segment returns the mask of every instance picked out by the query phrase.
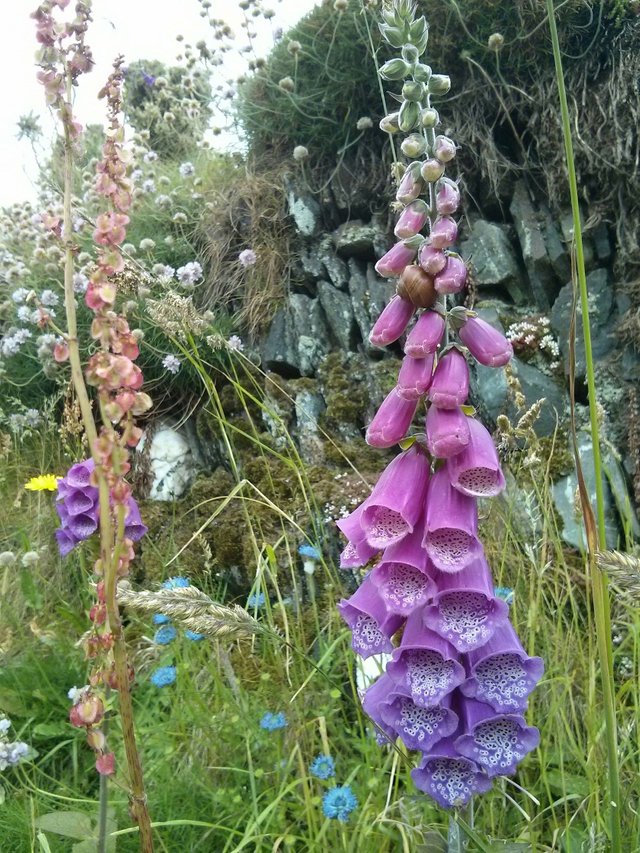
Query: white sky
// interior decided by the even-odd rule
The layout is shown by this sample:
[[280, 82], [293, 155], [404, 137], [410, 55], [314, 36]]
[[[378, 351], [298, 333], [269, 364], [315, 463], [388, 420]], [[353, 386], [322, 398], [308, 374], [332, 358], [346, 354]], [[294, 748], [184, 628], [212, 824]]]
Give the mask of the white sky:
[[[104, 103], [96, 97], [109, 73], [112, 60], [119, 53], [124, 54], [127, 63], [140, 59], [154, 59], [173, 64], [179, 47], [175, 37], [180, 32], [190, 44], [202, 38], [211, 43], [209, 26], [200, 16], [200, 4], [195, 0], [93, 0], [93, 20], [86, 40], [91, 46], [96, 65], [91, 73], [81, 77], [75, 110], [78, 120], [84, 125], [103, 122]], [[31, 112], [39, 116], [41, 128], [48, 134], [52, 132], [53, 122], [44, 103], [43, 88], [35, 81], [36, 68], [33, 59], [36, 48], [34, 21], [29, 16], [38, 4], [38, 0], [12, 0], [3, 15], [3, 44], [0, 53], [0, 79], [3, 85], [0, 100], [0, 207], [19, 201], [35, 199], [36, 161], [27, 141], [17, 141], [17, 118]], [[316, 0], [264, 0], [264, 8], [272, 8], [277, 12], [272, 24], [288, 28], [316, 4]], [[239, 25], [242, 19], [237, 0], [212, 0], [211, 17], [225, 19], [237, 34], [244, 32]], [[260, 18], [255, 29], [268, 34], [268, 24]], [[266, 53], [271, 38], [264, 38], [262, 50]], [[228, 75], [235, 76], [242, 70], [236, 65]], [[67, 18], [74, 4], [72, 0], [66, 11]]]

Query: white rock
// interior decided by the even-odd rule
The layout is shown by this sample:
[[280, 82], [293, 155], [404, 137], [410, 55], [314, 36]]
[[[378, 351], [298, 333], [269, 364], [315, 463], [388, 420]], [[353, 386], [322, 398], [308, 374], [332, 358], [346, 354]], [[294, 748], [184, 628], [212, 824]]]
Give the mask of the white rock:
[[[162, 424], [152, 433], [149, 460], [152, 476], [152, 484], [149, 495], [152, 500], [169, 501], [181, 497], [191, 485], [202, 465], [201, 457], [195, 442], [186, 430], [173, 427], [167, 424]], [[143, 451], [146, 435], [140, 443], [139, 449]]]

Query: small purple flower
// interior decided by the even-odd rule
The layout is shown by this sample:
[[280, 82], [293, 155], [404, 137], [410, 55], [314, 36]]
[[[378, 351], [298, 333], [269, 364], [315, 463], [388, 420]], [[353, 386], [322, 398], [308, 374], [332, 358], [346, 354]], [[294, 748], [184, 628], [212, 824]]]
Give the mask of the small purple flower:
[[143, 81], [146, 86], [151, 87], [155, 84], [156, 78], [155, 76], [147, 73], [143, 71], [142, 77]]
[[166, 371], [174, 375], [178, 373], [181, 367], [181, 361], [175, 355], [171, 354], [167, 354], [162, 360], [162, 364]]
[[245, 268], [250, 267], [256, 264], [257, 260], [257, 255], [253, 249], [247, 248], [238, 254], [238, 259], [241, 265]]
[[231, 335], [227, 341], [227, 347], [231, 350], [237, 352], [242, 352], [244, 349], [244, 344], [241, 338], [237, 335]]

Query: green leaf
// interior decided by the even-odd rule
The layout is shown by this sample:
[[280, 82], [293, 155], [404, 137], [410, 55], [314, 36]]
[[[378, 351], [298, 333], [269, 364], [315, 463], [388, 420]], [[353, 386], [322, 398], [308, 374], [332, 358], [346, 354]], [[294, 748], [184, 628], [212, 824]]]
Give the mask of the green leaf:
[[38, 832], [37, 839], [40, 845], [40, 849], [41, 853], [52, 853], [50, 846], [46, 837], [43, 832]]
[[411, 436], [400, 440], [399, 445], [403, 451], [409, 449], [415, 442], [418, 436]]
[[588, 781], [584, 777], [571, 774], [558, 770], [552, 770], [547, 773], [546, 777], [549, 785], [555, 793], [564, 794], [570, 793], [585, 797], [590, 795], [590, 791]]
[[38, 828], [67, 837], [83, 840], [92, 837], [93, 833], [91, 820], [89, 816], [81, 812], [67, 811], [59, 811], [40, 816], [35, 822]]
[[32, 734], [45, 738], [65, 736], [69, 734], [70, 730], [68, 724], [61, 722], [51, 722], [47, 723], [39, 723], [31, 729]]
[[22, 569], [20, 576], [20, 582], [22, 594], [27, 604], [36, 610], [41, 610], [43, 606], [43, 598], [41, 593], [36, 584], [31, 571], [27, 569]]

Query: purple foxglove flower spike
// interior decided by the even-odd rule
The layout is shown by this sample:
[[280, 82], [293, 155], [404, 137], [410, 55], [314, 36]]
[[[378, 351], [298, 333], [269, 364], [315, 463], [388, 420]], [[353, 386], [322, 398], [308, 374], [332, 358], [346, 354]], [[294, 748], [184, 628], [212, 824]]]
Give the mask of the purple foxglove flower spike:
[[464, 653], [482, 646], [493, 636], [494, 632], [508, 620], [509, 609], [506, 603], [495, 596], [490, 570], [485, 558], [481, 556], [455, 574], [438, 571], [433, 578], [437, 591], [432, 603], [424, 608], [424, 624], [450, 642], [459, 652]]
[[413, 358], [423, 358], [435, 352], [443, 336], [445, 328], [445, 319], [436, 311], [427, 310], [420, 315], [415, 325], [409, 334], [405, 343], [404, 350], [405, 354]]
[[428, 450], [435, 458], [446, 459], [460, 452], [468, 445], [470, 438], [468, 419], [459, 407], [454, 409], [441, 409], [432, 404], [428, 410], [426, 420], [426, 437]]
[[426, 242], [419, 251], [418, 256], [418, 261], [421, 267], [429, 274], [435, 276], [444, 270], [447, 263], [447, 257], [443, 251], [435, 248]]
[[460, 192], [457, 184], [449, 178], [443, 178], [439, 184], [436, 199], [436, 208], [439, 215], [449, 215], [455, 213], [459, 206], [460, 202]]
[[370, 495], [364, 503], [360, 523], [368, 543], [373, 547], [386, 548], [412, 533], [422, 514], [429, 480], [430, 466], [429, 459], [417, 443], [399, 455], [387, 466]]
[[468, 653], [469, 676], [460, 689], [464, 695], [489, 704], [498, 713], [518, 712], [526, 710], [528, 696], [544, 673], [544, 665], [541, 658], [527, 656], [511, 624], [507, 621], [503, 626], [497, 629], [492, 638], [483, 646]]
[[470, 441], [465, 449], [455, 457], [448, 460], [447, 467], [451, 483], [454, 488], [466, 495], [476, 497], [482, 497], [495, 496], [505, 488], [505, 479], [499, 461], [496, 449], [491, 436], [487, 429], [477, 420], [469, 418]]
[[401, 180], [396, 195], [396, 199], [404, 204], [408, 204], [412, 201], [418, 198], [424, 186], [424, 182], [420, 173], [420, 162], [415, 162], [408, 167]]
[[364, 658], [383, 652], [391, 652], [394, 648], [390, 639], [400, 627], [403, 621], [402, 617], [388, 612], [384, 601], [371, 581], [367, 577], [349, 600], [342, 600], [338, 605], [338, 610], [352, 632], [352, 650]]
[[455, 740], [455, 749], [461, 754], [476, 762], [491, 777], [515, 774], [517, 765], [530, 752], [538, 746], [540, 738], [538, 728], [527, 726], [524, 717], [518, 714], [497, 714], [490, 706], [462, 696], [459, 705], [464, 733]]
[[429, 400], [440, 409], [454, 409], [466, 403], [469, 391], [469, 370], [465, 356], [458, 350], [454, 348], [445, 353], [439, 361], [436, 367], [428, 394]]
[[390, 727], [401, 739], [407, 748], [425, 752], [431, 750], [438, 741], [453, 734], [458, 726], [458, 717], [451, 707], [450, 696], [444, 697], [438, 706], [426, 708], [416, 704], [408, 694], [396, 693], [390, 695], [384, 703], [380, 702], [377, 711], [384, 724]]
[[416, 249], [408, 248], [402, 241], [394, 245], [375, 265], [375, 270], [380, 276], [388, 278], [399, 275], [407, 265], [411, 264], [416, 254]]
[[401, 397], [394, 388], [383, 401], [367, 429], [365, 439], [370, 446], [381, 448], [390, 447], [402, 440], [406, 435], [410, 427], [417, 408], [417, 400], [407, 400]]
[[470, 317], [458, 331], [459, 338], [479, 363], [491, 367], [500, 367], [506, 365], [511, 358], [513, 353], [512, 345], [502, 333], [495, 329], [487, 322], [478, 317]]
[[445, 572], [455, 572], [462, 569], [482, 553], [482, 547], [477, 537], [477, 509], [475, 500], [460, 493], [451, 486], [446, 467], [442, 467], [432, 475], [427, 495], [424, 546], [435, 567]]
[[445, 216], [437, 218], [432, 227], [429, 236], [429, 242], [431, 246], [437, 249], [443, 249], [452, 245], [456, 240], [458, 231], [456, 223], [451, 217]]
[[383, 559], [372, 571], [370, 577], [384, 601], [388, 611], [406, 617], [416, 608], [424, 605], [433, 595], [436, 589], [434, 583], [426, 573], [406, 563], [388, 562]]
[[431, 354], [422, 359], [407, 357], [403, 359], [399, 373], [396, 389], [398, 394], [406, 400], [417, 400], [425, 394], [431, 385], [433, 373], [434, 356]]
[[418, 768], [411, 771], [412, 780], [418, 788], [428, 794], [443, 808], [459, 807], [465, 805], [475, 794], [487, 792], [492, 786], [492, 782], [475, 762], [459, 754], [454, 747], [453, 736], [439, 741], [436, 745], [423, 759]]
[[417, 199], [409, 204], [403, 211], [398, 220], [394, 229], [394, 235], [400, 239], [407, 239], [412, 237], [419, 233], [424, 227], [428, 218], [428, 206], [423, 200]]
[[434, 277], [434, 286], [437, 293], [442, 294], [451, 294], [458, 293], [464, 289], [467, 277], [467, 269], [465, 264], [459, 256], [452, 254], [447, 257], [446, 267]]
[[404, 332], [415, 310], [413, 303], [396, 294], [383, 310], [374, 325], [369, 336], [370, 342], [374, 345], [382, 347], [390, 344], [397, 340]]
[[400, 646], [394, 650], [392, 661], [387, 664], [387, 673], [398, 685], [400, 690], [409, 694], [414, 702], [421, 707], [434, 707], [464, 681], [465, 673], [454, 648], [446, 641], [424, 626], [422, 610], [418, 609], [411, 614], [407, 620]]
[[95, 468], [95, 464], [92, 458], [88, 460], [72, 465], [66, 475], [63, 481], [69, 486], [73, 488], [84, 488], [91, 485], [91, 476]]

